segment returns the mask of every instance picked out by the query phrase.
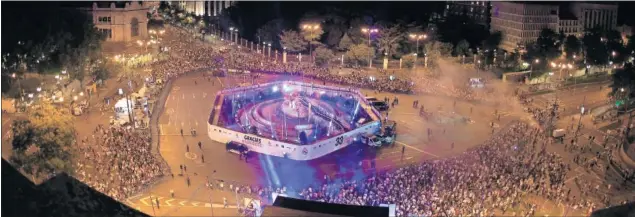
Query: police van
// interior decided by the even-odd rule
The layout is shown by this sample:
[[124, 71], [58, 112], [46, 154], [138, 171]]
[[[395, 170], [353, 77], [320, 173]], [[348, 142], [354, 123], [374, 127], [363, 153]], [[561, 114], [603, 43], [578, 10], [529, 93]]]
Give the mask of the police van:
[[250, 151], [247, 146], [241, 143], [233, 141], [229, 141], [231, 142], [226, 143], [226, 151], [231, 153], [238, 154], [238, 155], [243, 154], [246, 156], [250, 153]]

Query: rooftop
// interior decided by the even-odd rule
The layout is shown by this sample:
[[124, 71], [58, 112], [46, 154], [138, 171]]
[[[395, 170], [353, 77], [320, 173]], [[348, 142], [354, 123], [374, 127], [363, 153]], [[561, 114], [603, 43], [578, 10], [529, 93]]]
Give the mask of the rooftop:
[[263, 216], [309, 216], [332, 217], [361, 216], [360, 217], [389, 217], [389, 207], [367, 206], [362, 206], [339, 204], [311, 201], [281, 196], [278, 196], [274, 202], [273, 206], [267, 207], [263, 210]]
[[2, 210], [2, 216], [93, 216], [98, 217], [105, 216], [148, 216], [129, 207], [107, 196], [76, 179], [66, 174], [59, 174], [37, 186], [2, 158], [2, 176], [3, 180], [2, 187], [3, 191]]
[[572, 12], [565, 8], [561, 7], [559, 11], [559, 19], [564, 20], [577, 20], [577, 18]]

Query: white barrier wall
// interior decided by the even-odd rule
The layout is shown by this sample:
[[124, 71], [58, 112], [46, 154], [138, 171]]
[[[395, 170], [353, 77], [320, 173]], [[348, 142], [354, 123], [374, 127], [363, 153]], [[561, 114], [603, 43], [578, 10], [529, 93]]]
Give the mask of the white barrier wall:
[[319, 141], [315, 143], [307, 145], [299, 145], [287, 143], [259, 137], [254, 135], [241, 133], [210, 124], [208, 122], [208, 136], [213, 140], [224, 144], [230, 141], [234, 141], [246, 144], [251, 151], [279, 157], [284, 157], [286, 152], [288, 159], [299, 160], [310, 160], [318, 158], [348, 146], [354, 142], [360, 135], [373, 134], [379, 131], [381, 125], [379, 121], [372, 121], [363, 126], [351, 131], [333, 137], [328, 139]]
[[[297, 87], [312, 88], [329, 91], [344, 92], [349, 93], [359, 101], [365, 103], [363, 106], [366, 111], [372, 111], [368, 114], [373, 121], [351, 131], [323, 140], [307, 145], [302, 145], [292, 144], [243, 133], [234, 131], [221, 127], [212, 124], [212, 120], [208, 120], [208, 136], [213, 140], [224, 144], [230, 141], [234, 141], [246, 144], [251, 151], [283, 158], [286, 154], [288, 158], [295, 160], [310, 160], [318, 158], [348, 146], [362, 135], [378, 133], [381, 127], [381, 123], [380, 114], [373, 108], [367, 105], [369, 103], [357, 89], [326, 86], [317, 84], [309, 84], [300, 82], [288, 81], [279, 81], [252, 86], [227, 89], [218, 92], [217, 96], [222, 95], [236, 93], [252, 89], [256, 89], [275, 85], [288, 85]], [[215, 102], [216, 112], [220, 112], [220, 102]]]

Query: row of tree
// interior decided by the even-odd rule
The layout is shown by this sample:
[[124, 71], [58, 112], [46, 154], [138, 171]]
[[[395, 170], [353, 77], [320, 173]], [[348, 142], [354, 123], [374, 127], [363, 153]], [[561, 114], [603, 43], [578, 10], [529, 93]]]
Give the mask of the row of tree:
[[90, 19], [86, 14], [76, 9], [64, 8], [31, 7], [8, 16], [6, 22], [12, 30], [3, 41], [2, 57], [3, 61], [2, 68], [3, 92], [8, 91], [12, 82], [8, 82], [15, 73], [18, 77], [27, 72], [46, 73], [58, 73], [63, 70], [67, 71], [72, 78], [82, 80], [100, 67], [99, 62], [102, 58], [101, 51], [101, 43], [105, 35], [101, 33], [95, 28]]
[[552, 60], [560, 57], [564, 54], [567, 54], [564, 58], [570, 61], [576, 61], [583, 60], [589, 65], [606, 65], [611, 62], [616, 63], [622, 63], [630, 57], [635, 49], [635, 42], [632, 35], [626, 44], [620, 33], [614, 30], [604, 30], [600, 28], [592, 28], [586, 30], [584, 36], [580, 39], [573, 35], [566, 36], [565, 34], [556, 32], [550, 29], [543, 29], [540, 33], [535, 43], [527, 45], [527, 59], [535, 59]]

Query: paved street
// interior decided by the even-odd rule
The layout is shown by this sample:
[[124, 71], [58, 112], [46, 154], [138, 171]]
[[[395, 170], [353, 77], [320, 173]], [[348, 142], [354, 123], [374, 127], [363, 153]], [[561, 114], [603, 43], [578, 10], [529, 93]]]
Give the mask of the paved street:
[[[400, 94], [384, 93], [376, 94], [368, 90], [363, 90], [364, 94], [381, 98], [398, 96], [400, 104], [389, 112], [389, 118], [398, 122], [398, 139], [394, 147], [386, 147], [378, 149], [372, 149], [368, 147], [351, 146], [321, 159], [305, 162], [299, 162], [259, 155], [247, 162], [241, 161], [238, 156], [225, 151], [224, 145], [212, 141], [206, 134], [207, 123], [216, 92], [223, 88], [251, 81], [239, 76], [213, 77], [208, 80], [205, 75], [190, 75], [176, 80], [165, 105], [164, 114], [160, 117], [159, 124], [161, 133], [160, 140], [160, 153], [168, 163], [175, 178], [168, 178], [148, 192], [157, 195], [168, 195], [169, 190], [173, 190], [179, 195], [188, 195], [185, 199], [196, 201], [207, 201], [210, 196], [199, 191], [197, 186], [203, 185], [207, 179], [222, 180], [227, 184], [274, 186], [284, 185], [290, 188], [304, 187], [308, 183], [322, 182], [324, 174], [334, 178], [353, 178], [377, 170], [388, 169], [429, 159], [441, 158], [460, 153], [485, 141], [492, 132], [489, 124], [495, 117], [493, 107], [472, 104], [458, 100], [454, 110], [453, 100], [444, 97], [424, 96], [419, 97]], [[418, 115], [418, 109], [412, 108], [412, 102], [417, 99], [435, 112], [440, 105], [443, 110], [451, 110], [461, 115], [469, 117], [474, 121], [470, 124], [439, 124], [426, 121]], [[510, 121], [519, 118], [514, 114], [500, 112], [501, 118], [495, 125], [496, 130]], [[268, 75], [255, 80], [256, 83], [284, 79], [279, 76]], [[190, 136], [190, 128], [199, 132], [197, 136]], [[428, 138], [425, 132], [430, 128], [432, 132], [432, 138]], [[185, 165], [188, 170], [181, 173], [180, 165]], [[370, 164], [375, 160], [375, 169]], [[182, 128], [185, 135], [179, 134]], [[189, 176], [190, 186], [186, 185]], [[202, 148], [197, 145], [200, 140]]]
[[[586, 150], [580, 154], [576, 151], [569, 151], [564, 148], [565, 144], [556, 143], [551, 146], [547, 146], [547, 151], [558, 153], [565, 161], [570, 163], [571, 169], [567, 176], [566, 184], [573, 189], [572, 194], [582, 198], [581, 192], [587, 193], [586, 196], [595, 195], [606, 195], [610, 197], [612, 201], [635, 200], [635, 183], [622, 183], [623, 179], [618, 168], [612, 167], [606, 167], [609, 163], [607, 159], [603, 158], [598, 159], [598, 166], [589, 168], [588, 164], [595, 157], [596, 153], [604, 151], [604, 143], [603, 138], [606, 133], [597, 129], [597, 125], [593, 124], [589, 115], [585, 115], [580, 121], [579, 106], [586, 100], [585, 104], [586, 108], [593, 108], [607, 104], [607, 97], [610, 90], [606, 83], [597, 83], [599, 84], [577, 85], [575, 91], [571, 88], [556, 91], [556, 92], [531, 96], [534, 99], [533, 106], [545, 108], [548, 104], [552, 103], [557, 95], [561, 109], [561, 117], [556, 124], [557, 128], [565, 129], [568, 133], [563, 143], [570, 144], [575, 134], [576, 126], [580, 123], [582, 127], [577, 134], [577, 144], [590, 144], [591, 150]], [[583, 159], [583, 163], [575, 163], [573, 160], [576, 155]], [[611, 139], [606, 142], [608, 146], [616, 144], [617, 140]], [[590, 141], [588, 137], [593, 136], [597, 139]]]
[[610, 87], [605, 83], [594, 83], [592, 84], [579, 84], [574, 87], [570, 87], [552, 92], [543, 94], [539, 94], [532, 97], [535, 101], [535, 105], [544, 107], [550, 105], [557, 99], [561, 108], [564, 109], [562, 115], [572, 115], [580, 112], [579, 107], [584, 103], [586, 108], [592, 109], [606, 104], [608, 94], [610, 91]]

